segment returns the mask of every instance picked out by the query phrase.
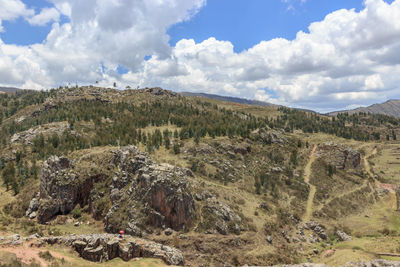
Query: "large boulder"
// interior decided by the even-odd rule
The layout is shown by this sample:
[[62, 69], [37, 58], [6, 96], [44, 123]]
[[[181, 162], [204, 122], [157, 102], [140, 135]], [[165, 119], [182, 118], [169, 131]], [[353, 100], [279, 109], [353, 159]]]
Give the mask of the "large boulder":
[[346, 233], [343, 231], [338, 230], [337, 229], [336, 234], [338, 237], [340, 241], [350, 241], [352, 240], [351, 236], [350, 236]]
[[39, 207], [39, 201], [38, 199], [39, 195], [37, 194], [30, 202], [28, 209], [27, 208], [26, 213], [25, 215], [30, 218], [32, 218], [32, 219], [36, 217], [36, 213]]

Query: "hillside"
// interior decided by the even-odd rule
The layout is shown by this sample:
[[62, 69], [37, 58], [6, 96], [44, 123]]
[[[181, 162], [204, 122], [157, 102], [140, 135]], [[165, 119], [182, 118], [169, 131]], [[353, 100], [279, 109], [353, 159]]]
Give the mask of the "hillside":
[[389, 116], [391, 116], [399, 118], [400, 116], [400, 100], [389, 100], [385, 102], [380, 104], [374, 104], [370, 106], [366, 107], [362, 107], [350, 110], [346, 110], [334, 112], [329, 113], [330, 116], [335, 116], [340, 113], [357, 114], [361, 112], [364, 113], [381, 114]]
[[0, 92], [10, 93], [14, 93], [18, 91], [19, 89], [20, 91], [20, 89], [12, 87], [0, 87]]
[[[185, 96], [159, 88], [148, 88], [136, 90], [119, 90], [89, 86], [0, 95], [0, 141], [0, 171], [3, 184], [0, 188], [0, 236], [0, 255], [25, 259], [17, 249], [30, 251], [33, 259], [46, 263], [40, 256], [47, 251], [59, 266], [88, 266], [89, 262], [126, 266], [123, 262], [140, 256], [139, 266], [161, 266], [165, 264], [199, 266], [227, 266], [289, 264], [309, 261], [339, 265], [355, 260], [373, 261], [382, 252], [395, 254], [397, 231], [400, 227], [394, 205], [394, 185], [398, 183], [397, 137], [400, 133], [399, 120], [388, 116], [368, 114], [340, 115], [334, 118], [304, 111], [274, 106], [256, 106], [203, 97]], [[117, 235], [122, 229], [126, 237], [118, 240]]]
[[229, 102], [243, 104], [251, 105], [264, 106], [273, 106], [275, 105], [267, 102], [266, 102], [241, 98], [225, 96], [223, 96], [212, 94], [200, 93], [182, 92], [181, 95], [186, 96], [199, 97], [213, 99]]

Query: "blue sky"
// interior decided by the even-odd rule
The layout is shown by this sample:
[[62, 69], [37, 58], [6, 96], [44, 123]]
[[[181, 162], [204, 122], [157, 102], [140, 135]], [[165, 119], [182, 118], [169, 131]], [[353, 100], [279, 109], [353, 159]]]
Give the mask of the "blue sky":
[[101, 86], [109, 86], [116, 82], [121, 89], [128, 85], [133, 88], [159, 86], [172, 90], [202, 92], [254, 99], [296, 107], [315, 109], [321, 112], [351, 107], [363, 106], [393, 98], [400, 98], [400, 0], [196, 0], [142, 1], [120, 0], [111, 1], [89, 0], [82, 1], [68, 0], [0, 0], [0, 85], [39, 89], [69, 84], [92, 84], [97, 80]]
[[[322, 20], [325, 16], [333, 11], [344, 8], [349, 9], [353, 8], [357, 10], [362, 9], [363, 0], [309, 0], [305, 2], [294, 0], [287, 2], [280, 0], [208, 0], [206, 5], [190, 20], [171, 26], [168, 32], [170, 39], [169, 43], [173, 46], [180, 40], [186, 38], [192, 38], [197, 42], [202, 42], [212, 36], [219, 40], [228, 40], [233, 43], [236, 53], [251, 47], [262, 41], [280, 37], [293, 40], [299, 30], [306, 31], [311, 22]], [[41, 26], [33, 26], [21, 17], [15, 20], [3, 22], [4, 32], [0, 34], [3, 41], [8, 44], [28, 45], [44, 41], [51, 29], [51, 23]], [[52, 7], [53, 4], [45, 0], [23, 0], [27, 7], [39, 12], [43, 7]], [[69, 22], [68, 18], [63, 16], [60, 23]]]
[[234, 44], [236, 53], [251, 47], [262, 41], [280, 37], [288, 39], [294, 39], [298, 31], [307, 31], [310, 23], [316, 21], [322, 20], [325, 16], [333, 11], [344, 8], [349, 9], [355, 8], [357, 10], [361, 9], [363, 2], [362, 0], [309, 0], [305, 2], [296, 0], [287, 2], [280, 0], [208, 0], [206, 5], [194, 18], [189, 21], [172, 26], [168, 32], [171, 37], [170, 44], [173, 45], [178, 41], [184, 38], [193, 38], [197, 42], [201, 42], [212, 36], [219, 40], [228, 40]]

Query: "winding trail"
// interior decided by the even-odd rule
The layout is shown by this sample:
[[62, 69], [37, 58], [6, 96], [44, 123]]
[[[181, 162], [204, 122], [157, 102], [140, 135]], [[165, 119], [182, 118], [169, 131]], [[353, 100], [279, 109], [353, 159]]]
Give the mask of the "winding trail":
[[[377, 154], [377, 148], [375, 147], [372, 152], [368, 155], [366, 155], [363, 159], [366, 172], [373, 178], [374, 176], [374, 174], [372, 173], [370, 165], [368, 159], [373, 156]], [[377, 182], [376, 180], [375, 182]]]
[[396, 186], [393, 184], [384, 184], [374, 178], [374, 174], [371, 169], [368, 159], [373, 156], [377, 154], [377, 147], [375, 147], [371, 153], [363, 158], [364, 162], [365, 169], [369, 176], [373, 179], [376, 186], [381, 188], [384, 189], [388, 190], [391, 195], [390, 198], [390, 207], [393, 209], [397, 208], [396, 207]]
[[304, 171], [304, 182], [310, 186], [310, 190], [307, 202], [306, 211], [303, 220], [304, 222], [308, 222], [310, 220], [313, 210], [313, 203], [316, 192], [316, 187], [310, 183], [311, 169], [312, 165], [315, 160], [315, 158], [314, 154], [317, 148], [317, 145], [314, 145], [312, 150], [311, 151], [308, 163], [307, 164]]

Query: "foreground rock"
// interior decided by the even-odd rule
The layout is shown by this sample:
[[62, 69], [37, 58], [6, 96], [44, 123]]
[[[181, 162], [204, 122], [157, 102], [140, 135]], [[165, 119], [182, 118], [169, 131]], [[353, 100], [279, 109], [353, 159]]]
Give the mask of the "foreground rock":
[[41, 176], [39, 207], [37, 213], [39, 223], [46, 223], [57, 215], [70, 213], [78, 205], [82, 207], [88, 205], [90, 211], [96, 219], [104, 218], [105, 227], [108, 232], [114, 233], [124, 230], [128, 234], [141, 236], [142, 231], [149, 231], [148, 227], [169, 228], [176, 230], [188, 229], [191, 225], [195, 215], [194, 199], [191, 193], [188, 176], [193, 175], [189, 170], [165, 164], [156, 164], [135, 146], [129, 146], [120, 148], [106, 148], [94, 155], [85, 155], [74, 162], [71, 158], [51, 156], [43, 165]]
[[126, 235], [123, 239], [118, 239], [115, 235], [109, 234], [96, 234], [92, 235], [78, 235], [51, 237], [46, 237], [38, 239], [36, 245], [40, 246], [44, 244], [60, 244], [73, 247], [79, 254], [84, 259], [95, 262], [104, 262], [118, 257], [125, 261], [138, 257], [162, 259], [165, 263], [172, 265], [184, 265], [184, 258], [182, 252], [177, 249], [151, 241]]
[[81, 178], [75, 169], [74, 163], [65, 157], [52, 156], [48, 160], [44, 162], [41, 174], [40, 189], [40, 198], [38, 212], [37, 216], [40, 223], [44, 223], [50, 220], [56, 215], [70, 213], [78, 203], [82, 207], [88, 204], [88, 195], [89, 195], [94, 183], [102, 178], [101, 176], [97, 175]]

